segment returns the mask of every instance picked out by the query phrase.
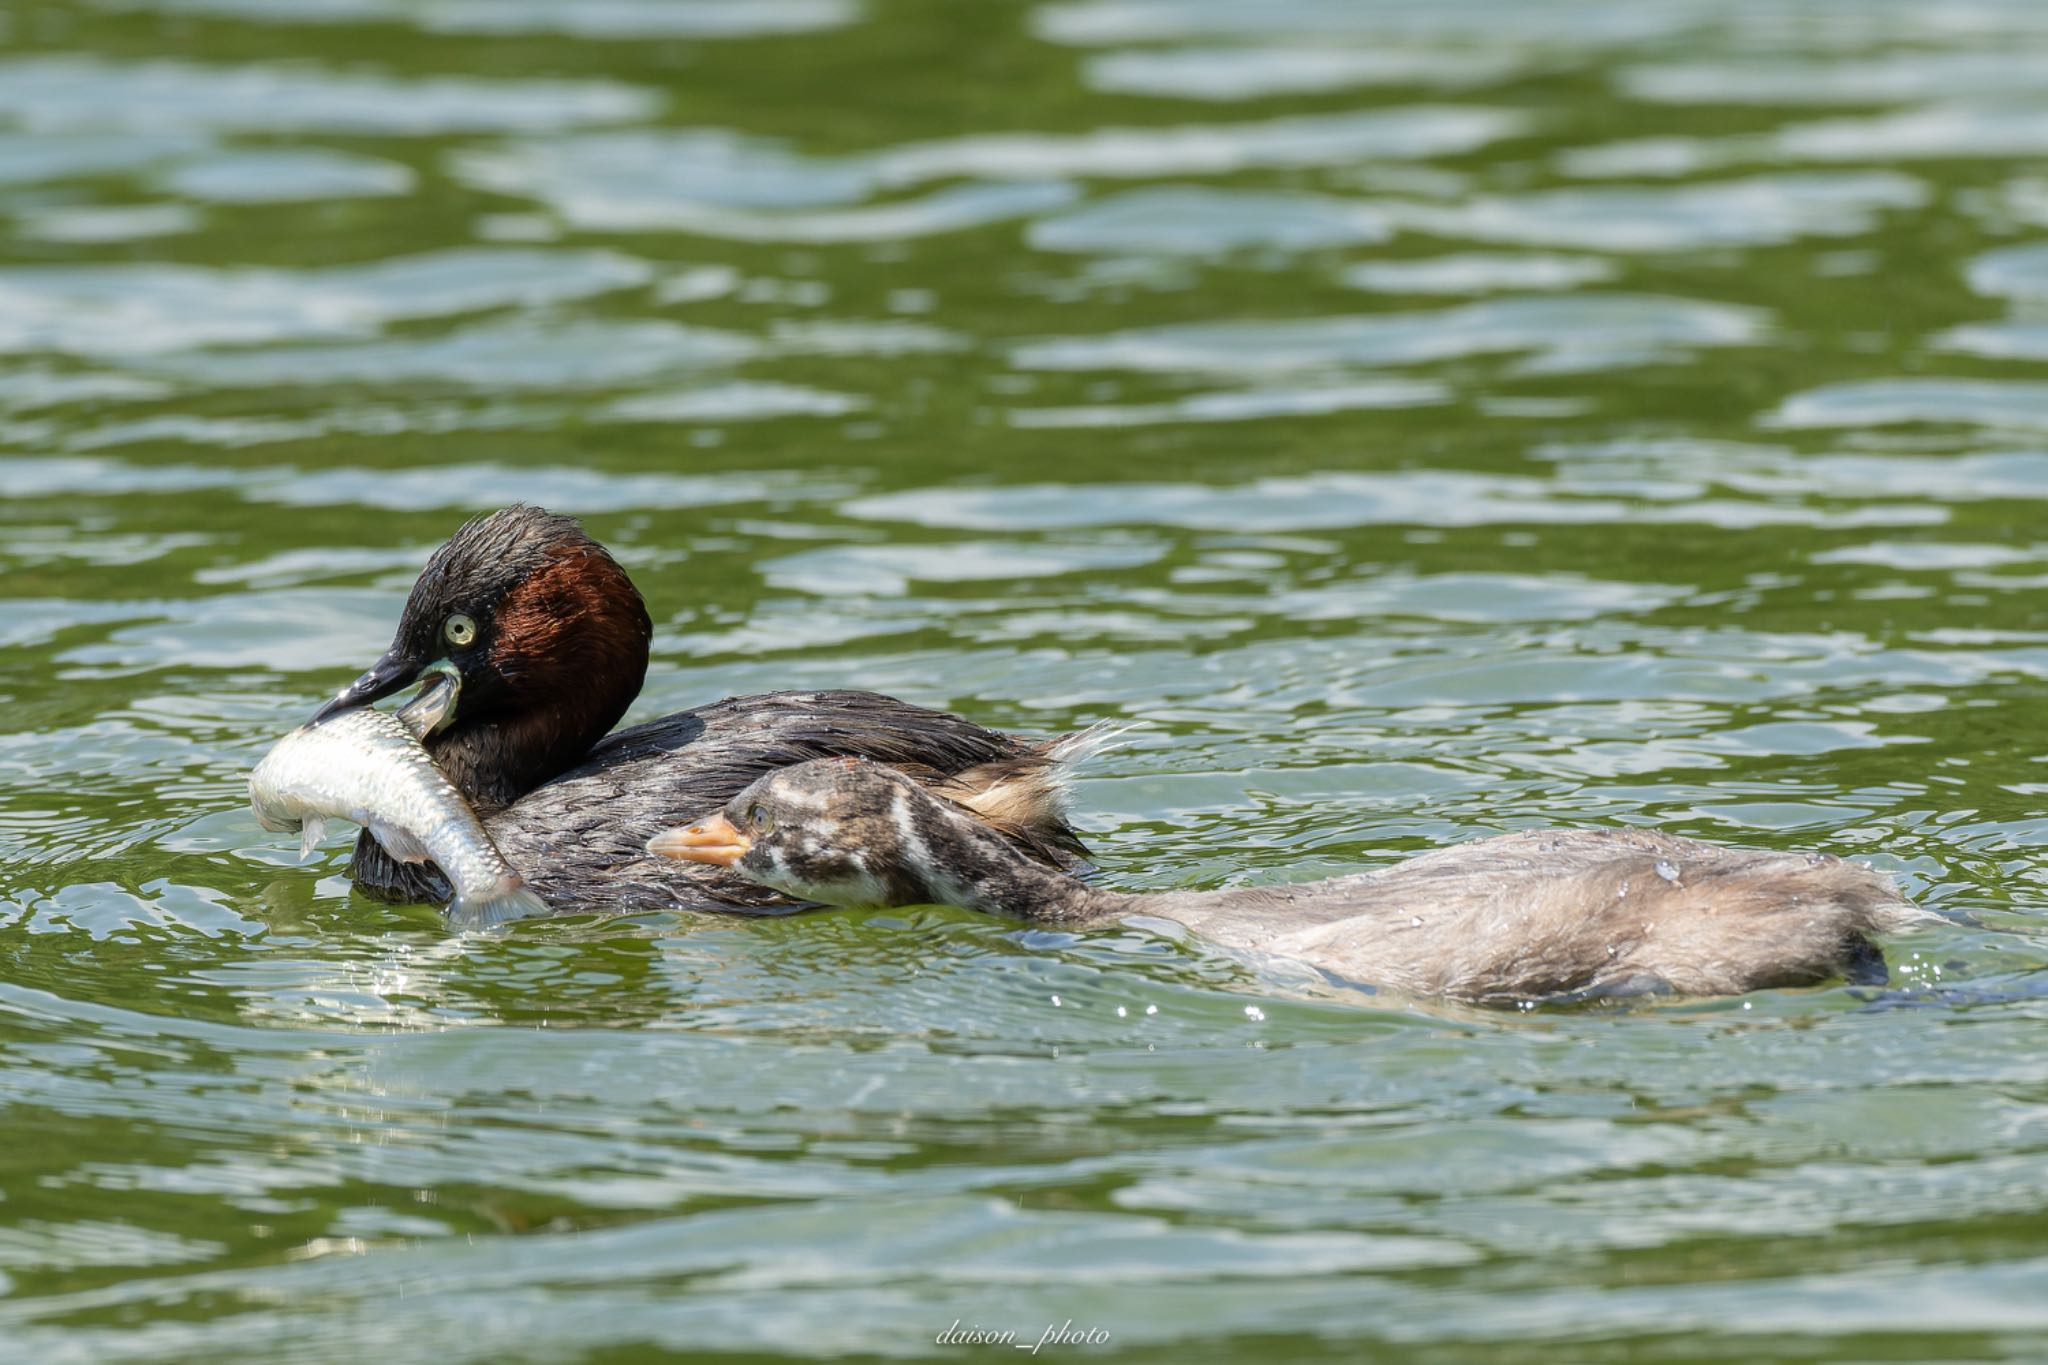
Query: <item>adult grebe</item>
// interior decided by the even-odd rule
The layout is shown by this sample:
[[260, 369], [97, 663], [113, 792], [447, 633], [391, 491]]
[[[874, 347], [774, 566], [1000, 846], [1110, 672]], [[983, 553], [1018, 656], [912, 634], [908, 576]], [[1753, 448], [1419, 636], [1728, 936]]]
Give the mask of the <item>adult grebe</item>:
[[[643, 846], [654, 832], [720, 805], [762, 773], [824, 755], [854, 755], [897, 765], [924, 781], [949, 782], [968, 769], [1009, 792], [1008, 829], [1026, 855], [1065, 863], [1080, 854], [1079, 842], [1049, 802], [1031, 806], [1032, 783], [1007, 780], [1045, 762], [1048, 746], [877, 694], [854, 691], [788, 692], [726, 699], [608, 735], [643, 686], [653, 628], [641, 596], [620, 565], [571, 518], [519, 504], [468, 522], [431, 556], [408, 597], [391, 649], [314, 716], [314, 723], [390, 695], [427, 676], [436, 683], [408, 708], [435, 762], [474, 805], [505, 859], [556, 909], [768, 909], [791, 905], [787, 898], [718, 868], [650, 857]], [[358, 840], [349, 872], [361, 889], [392, 899], [447, 901], [451, 888], [433, 864], [400, 864], [365, 830]]]

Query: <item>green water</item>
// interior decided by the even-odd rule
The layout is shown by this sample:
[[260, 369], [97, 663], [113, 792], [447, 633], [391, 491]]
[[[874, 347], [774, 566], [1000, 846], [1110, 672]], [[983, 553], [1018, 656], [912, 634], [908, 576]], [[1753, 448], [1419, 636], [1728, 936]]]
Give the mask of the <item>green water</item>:
[[[14, 0], [0, 19], [0, 1359], [553, 1361], [834, 1354], [1017, 1357], [936, 1340], [954, 1321], [1030, 1341], [1057, 1323], [1109, 1334], [1047, 1358], [1455, 1361], [2037, 1359], [2048, 1354], [2048, 741], [2039, 718], [2048, 670], [2048, 9], [2034, 0], [1070, 0], [1033, 6], [946, 0]], [[1868, 857], [1955, 923], [1889, 946], [1893, 983], [1619, 1010], [1472, 1013], [1390, 998], [1306, 998], [1215, 951], [1134, 928], [1057, 935], [944, 909], [748, 920], [574, 917], [451, 942], [431, 912], [350, 897], [338, 835], [311, 867], [242, 809], [247, 766], [382, 648], [419, 561], [463, 516], [519, 497], [576, 513], [629, 564], [656, 617], [655, 665], [632, 719], [770, 687], [865, 686], [1041, 733], [1110, 718], [1147, 722], [1078, 786], [1079, 819], [1115, 885], [1208, 886], [1322, 875], [1513, 827], [1607, 823]]]

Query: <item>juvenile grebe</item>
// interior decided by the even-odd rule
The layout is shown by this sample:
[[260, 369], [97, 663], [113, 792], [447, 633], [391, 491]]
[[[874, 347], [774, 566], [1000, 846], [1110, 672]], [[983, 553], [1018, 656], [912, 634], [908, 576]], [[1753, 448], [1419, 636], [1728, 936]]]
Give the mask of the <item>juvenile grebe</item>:
[[1344, 981], [1491, 1004], [1660, 991], [1698, 996], [1813, 984], [1845, 976], [1882, 980], [1885, 964], [1871, 936], [1935, 920], [1903, 898], [1883, 874], [1832, 856], [1730, 848], [1642, 830], [1574, 830], [1507, 834], [1448, 847], [1380, 870], [1301, 885], [1132, 895], [1102, 889], [1027, 859], [964, 806], [934, 794], [880, 764], [825, 758], [760, 777], [718, 813], [650, 840], [651, 853], [730, 869], [793, 896], [836, 906], [946, 904], [1076, 927], [1138, 915], [1175, 921], [1222, 945], [1308, 963]]
[[[391, 695], [425, 676], [436, 684], [415, 702], [428, 751], [477, 811], [508, 862], [557, 910], [642, 908], [769, 909], [791, 905], [789, 899], [721, 869], [650, 857], [644, 846], [654, 832], [719, 805], [764, 772], [828, 755], [854, 755], [890, 763], [960, 794], [959, 775], [1009, 791], [1005, 825], [1027, 855], [1065, 863], [1080, 853], [1079, 842], [1051, 805], [1031, 806], [1032, 782], [1009, 780], [1044, 762], [1047, 745], [983, 728], [960, 717], [860, 691], [788, 692], [726, 699], [608, 735], [643, 686], [653, 628], [641, 596], [625, 572], [573, 519], [517, 504], [465, 524], [431, 556], [408, 597], [391, 649], [314, 716], [313, 723]], [[447, 901], [451, 888], [434, 865], [398, 863], [366, 830], [357, 841], [349, 873], [362, 889], [391, 899]]]

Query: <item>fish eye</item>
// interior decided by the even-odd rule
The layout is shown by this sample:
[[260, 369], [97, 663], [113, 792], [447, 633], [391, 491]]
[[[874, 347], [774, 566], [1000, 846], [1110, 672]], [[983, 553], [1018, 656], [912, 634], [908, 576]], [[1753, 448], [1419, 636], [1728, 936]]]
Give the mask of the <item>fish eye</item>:
[[450, 645], [460, 647], [473, 643], [477, 637], [478, 631], [475, 621], [466, 614], [456, 613], [446, 619], [442, 632], [445, 639]]
[[766, 834], [772, 831], [774, 824], [772, 815], [765, 804], [757, 802], [749, 809], [747, 819], [756, 834]]

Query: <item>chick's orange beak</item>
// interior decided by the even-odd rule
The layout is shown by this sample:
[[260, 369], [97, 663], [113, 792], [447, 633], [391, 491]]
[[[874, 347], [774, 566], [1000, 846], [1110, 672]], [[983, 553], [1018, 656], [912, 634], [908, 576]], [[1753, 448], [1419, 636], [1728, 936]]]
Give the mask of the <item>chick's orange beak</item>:
[[751, 849], [752, 839], [742, 832], [721, 812], [688, 826], [668, 829], [650, 839], [646, 847], [650, 853], [674, 859], [720, 866], [733, 866]]

